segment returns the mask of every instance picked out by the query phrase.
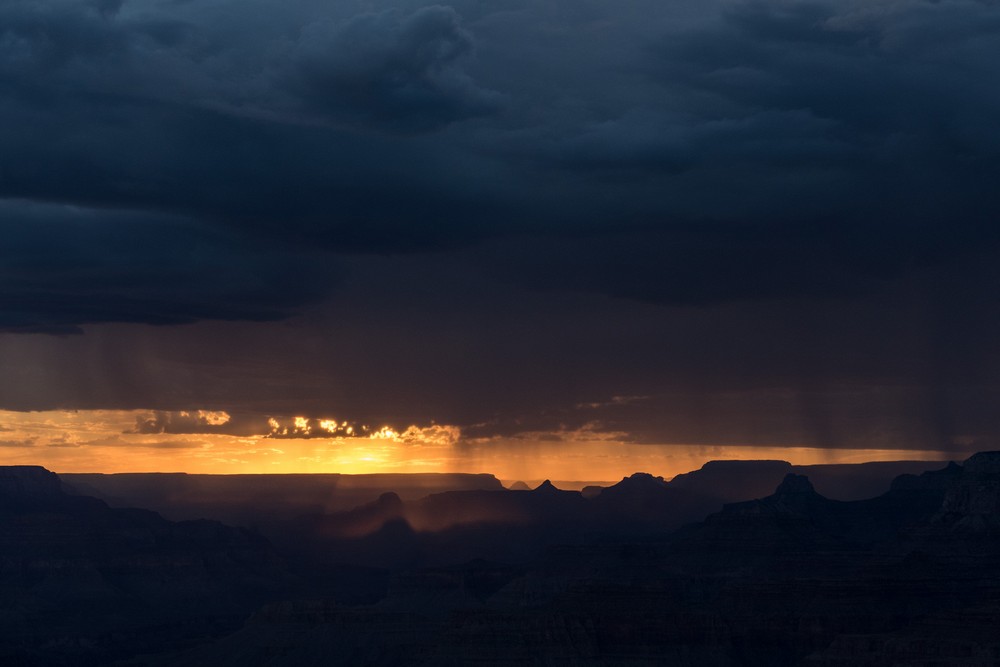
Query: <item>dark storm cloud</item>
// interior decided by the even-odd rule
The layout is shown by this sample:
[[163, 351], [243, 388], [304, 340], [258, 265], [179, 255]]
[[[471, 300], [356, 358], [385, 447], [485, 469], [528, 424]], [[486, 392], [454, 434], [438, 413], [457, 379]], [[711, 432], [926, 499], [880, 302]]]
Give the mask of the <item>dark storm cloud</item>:
[[280, 123], [340, 122], [410, 131], [437, 129], [457, 120], [495, 112], [501, 96], [480, 87], [463, 69], [474, 53], [474, 40], [453, 8], [433, 5], [406, 12], [395, 10], [340, 16], [333, 11], [304, 13], [307, 2], [286, 9], [276, 4], [259, 3], [259, 13], [236, 12], [246, 3], [217, 3], [208, 7], [175, 3], [50, 0], [41, 3], [13, 0], [0, 9], [0, 72], [10, 94], [74, 103], [73, 95], [109, 95], [103, 103], [112, 106], [130, 99], [215, 109], [227, 114], [262, 117]]
[[315, 111], [335, 118], [344, 117], [362, 125], [381, 124], [403, 131], [434, 130], [454, 121], [495, 112], [500, 104], [500, 95], [482, 89], [462, 70], [461, 63], [473, 53], [474, 39], [461, 25], [457, 13], [450, 7], [432, 6], [422, 8], [408, 16], [400, 17], [398, 12], [359, 15], [341, 24], [314, 23], [304, 29], [298, 47], [292, 89]]
[[[403, 429], [432, 421], [461, 427], [464, 438], [513, 437], [526, 441], [554, 432], [569, 443], [583, 430], [637, 443], [725, 444], [936, 449], [1000, 436], [1000, 417], [994, 407], [1000, 394], [1000, 309], [986, 305], [1000, 290], [1000, 261], [996, 253], [956, 270], [946, 267], [925, 268], [874, 293], [848, 299], [743, 301], [696, 308], [653, 305], [594, 294], [512, 290], [454, 265], [449, 257], [353, 258], [353, 275], [333, 302], [291, 322], [205, 322], [188, 327], [148, 327], [122, 324], [88, 328], [85, 337], [0, 336], [0, 405], [7, 409], [102, 408], [227, 411], [231, 415], [277, 416], [281, 426], [294, 430], [293, 414]], [[615, 402], [614, 397], [643, 396], [641, 400]]]
[[267, 320], [287, 317], [295, 308], [324, 294], [336, 272], [327, 257], [321, 261], [298, 250], [293, 256], [285, 249], [250, 242], [188, 220], [137, 213], [104, 211], [6, 201], [0, 207], [5, 232], [0, 237], [0, 331], [68, 333], [76, 331], [81, 323], [118, 321], [166, 324], [188, 323], [207, 318], [250, 320]]
[[[858, 294], [922, 265], [954, 261], [998, 242], [995, 221], [1000, 211], [1000, 133], [997, 129], [1000, 7], [970, 0], [857, 3], [760, 1], [590, 3], [455, 3], [455, 7], [412, 3], [208, 3], [17, 1], [0, 8], [0, 196], [181, 215], [232, 234], [321, 246], [330, 252], [422, 252], [449, 249], [489, 239], [514, 238], [495, 265], [529, 286], [583, 289], [658, 302], [694, 304], [745, 298]], [[209, 308], [186, 317], [213, 317]]]
[[134, 428], [127, 433], [148, 434], [221, 434], [243, 436], [262, 435], [268, 433], [270, 429], [266, 416], [231, 414], [220, 411], [206, 411], [202, 410], [178, 411], [155, 410], [150, 413], [136, 416]]
[[339, 17], [266, 3], [249, 13], [243, 3], [214, 6], [128, 2], [113, 16], [72, 0], [40, 3], [13, 2], [0, 11], [0, 197], [177, 214], [228, 227], [232, 233], [260, 233], [280, 241], [319, 242], [332, 249], [405, 251], [452, 246], [483, 235], [471, 220], [483, 222], [504, 208], [498, 199], [481, 194], [475, 167], [458, 176], [444, 171], [483, 160], [412, 133], [442, 128], [450, 123], [496, 110], [497, 95], [476, 85], [461, 67], [472, 55], [473, 43], [452, 9], [429, 7], [409, 12], [358, 13]]
[[605, 215], [633, 229], [574, 239], [554, 238], [520, 250], [520, 274], [538, 284], [560, 287], [576, 286], [660, 302], [693, 303], [757, 297], [849, 295], [877, 288], [884, 280], [928, 264], [956, 261], [997, 243], [1000, 196], [993, 185], [1000, 174], [1000, 134], [994, 120], [1000, 108], [996, 85], [1000, 11], [994, 4], [971, 2], [842, 3], [729, 2], [716, 5], [717, 12], [666, 32], [636, 64], [666, 95], [652, 104], [644, 100], [610, 118], [598, 119], [548, 143], [548, 156], [571, 177], [614, 194]]

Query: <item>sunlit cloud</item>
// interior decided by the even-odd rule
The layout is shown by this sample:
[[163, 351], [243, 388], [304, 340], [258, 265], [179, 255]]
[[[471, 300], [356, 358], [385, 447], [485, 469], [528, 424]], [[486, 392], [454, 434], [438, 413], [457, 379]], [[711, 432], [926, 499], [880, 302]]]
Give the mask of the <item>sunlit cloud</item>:
[[255, 415], [241, 415], [237, 418], [227, 411], [213, 410], [169, 411], [153, 410], [140, 412], [135, 418], [134, 424], [127, 432], [146, 434], [167, 433], [182, 434], [205, 433], [225, 433], [235, 435], [248, 435], [259, 434], [264, 431], [264, 423], [260, 417]]
[[296, 416], [289, 419], [273, 416], [268, 418], [269, 431], [265, 436], [272, 438], [290, 438], [294, 439], [311, 438], [333, 438], [369, 437], [370, 431], [369, 426], [361, 425], [347, 421], [340, 421], [331, 417], [313, 418], [302, 416]]
[[29, 448], [35, 446], [35, 439], [25, 439], [21, 440], [0, 440], [0, 448]]
[[[205, 410], [158, 414], [152, 411], [91, 411], [0, 412], [0, 465], [41, 465], [58, 472], [126, 472], [169, 471], [199, 473], [381, 473], [452, 472], [491, 473], [502, 479], [614, 481], [639, 470], [667, 477], [694, 469], [711, 459], [780, 459], [794, 464], [841, 463], [883, 460], [944, 460], [965, 458], [961, 453], [898, 449], [841, 449], [748, 445], [709, 445], [677, 443], [639, 444], [626, 431], [615, 430], [597, 419], [578, 427], [526, 430], [509, 435], [469, 437], [458, 426], [443, 424], [374, 427], [338, 418], [239, 416]], [[220, 431], [238, 422], [260, 424], [259, 433], [246, 435]], [[135, 425], [154, 418], [171, 428], [136, 430]]]
[[204, 419], [208, 424], [216, 426], [224, 424], [229, 422], [231, 418], [227, 412], [221, 411], [203, 411], [199, 410], [197, 413], [198, 419]]
[[427, 445], [450, 446], [458, 444], [462, 438], [462, 431], [458, 426], [432, 424], [431, 426], [423, 427], [412, 425], [401, 431], [396, 430], [387, 426], [370, 433], [368, 437], [374, 440], [383, 440], [413, 446]]
[[399, 440], [399, 434], [391, 428], [386, 426], [370, 434], [369, 438], [384, 440]]
[[331, 418], [313, 418], [301, 416], [296, 416], [289, 419], [270, 417], [268, 421], [269, 431], [265, 437], [280, 439], [364, 439], [412, 445], [430, 444], [437, 445], [455, 445], [461, 438], [461, 430], [458, 426], [432, 424], [428, 426], [410, 425], [402, 429], [387, 425], [375, 428], [365, 424]]

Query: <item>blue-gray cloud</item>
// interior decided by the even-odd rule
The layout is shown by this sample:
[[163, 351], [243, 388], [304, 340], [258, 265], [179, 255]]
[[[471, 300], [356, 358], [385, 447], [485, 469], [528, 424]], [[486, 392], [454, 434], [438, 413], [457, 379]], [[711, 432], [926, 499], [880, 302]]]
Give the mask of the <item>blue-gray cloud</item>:
[[[444, 6], [410, 2], [207, 2], [12, 0], [0, 8], [0, 198], [87, 208], [96, 236], [111, 226], [145, 236], [106, 211], [127, 209], [139, 216], [180, 219], [238, 252], [261, 287], [240, 292], [242, 300], [188, 298], [192, 268], [182, 251], [166, 243], [130, 301], [117, 289], [93, 287], [91, 305], [55, 288], [62, 274], [51, 273], [47, 302], [16, 295], [4, 328], [27, 330], [101, 321], [179, 322], [207, 318], [280, 316], [294, 309], [274, 306], [280, 291], [294, 292], [300, 302], [327, 292], [292, 289], [296, 272], [257, 274], [257, 252], [274, 244], [308, 254], [449, 252], [470, 247], [482, 257], [476, 268], [530, 287], [584, 290], [660, 303], [700, 304], [741, 299], [859, 295], [921, 267], [959, 263], [998, 244], [1000, 133], [997, 129], [1000, 10], [995, 3], [966, 0], [880, 2], [753, 0], [663, 3], [465, 2]], [[138, 305], [147, 287], [150, 301], [174, 304], [151, 317]], [[75, 256], [107, 263], [94, 244], [79, 243]], [[8, 207], [3, 222], [16, 238], [26, 233]], [[52, 246], [52, 262], [68, 251]]]
[[75, 333], [82, 324], [98, 322], [139, 322], [153, 324], [183, 324], [205, 319], [246, 320], [272, 320], [286, 317], [298, 307], [325, 294], [338, 274], [328, 258], [317, 258], [297, 247], [293, 254], [285, 247], [250, 242], [188, 220], [142, 214], [9, 202], [0, 207], [5, 232], [0, 238], [0, 331]]
[[489, 114], [498, 110], [502, 100], [499, 94], [479, 87], [461, 66], [474, 52], [474, 38], [461, 25], [454, 8], [430, 5], [404, 17], [395, 11], [356, 16], [345, 22], [314, 23], [304, 27], [294, 62], [295, 71], [289, 85], [292, 92], [300, 97], [310, 111], [333, 118], [341, 118], [362, 125], [382, 125], [402, 131], [418, 131], [435, 129], [454, 121]]

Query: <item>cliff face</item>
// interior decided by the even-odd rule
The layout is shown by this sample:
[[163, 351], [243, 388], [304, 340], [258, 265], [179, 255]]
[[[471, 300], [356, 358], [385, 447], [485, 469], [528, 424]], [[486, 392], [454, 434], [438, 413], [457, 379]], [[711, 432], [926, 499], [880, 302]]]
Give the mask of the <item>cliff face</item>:
[[35, 665], [89, 665], [136, 653], [189, 642], [237, 626], [249, 612], [290, 580], [282, 565], [262, 538], [211, 521], [172, 523], [146, 510], [112, 509], [97, 499], [63, 494], [58, 476], [39, 467], [0, 468], [0, 664]]
[[[307, 528], [329, 531], [315, 575], [345, 553], [393, 564], [381, 597], [354, 604], [324, 597], [316, 578], [306, 588], [257, 593], [284, 576], [265, 546], [250, 534], [211, 522], [171, 523], [147, 511], [110, 509], [98, 500], [66, 496], [22, 481], [7, 486], [27, 491], [0, 496], [0, 621], [0, 664], [86, 665], [88, 660], [122, 656], [152, 646], [179, 648], [234, 624], [239, 611], [251, 620], [221, 640], [136, 663], [147, 665], [267, 665], [271, 667], [346, 664], [393, 667], [436, 665], [651, 665], [739, 667], [751, 665], [988, 665], [1000, 660], [1000, 641], [994, 639], [1000, 601], [1000, 537], [995, 530], [1000, 464], [988, 453], [925, 475], [900, 478], [885, 495], [861, 501], [834, 501], [818, 493], [806, 476], [786, 472], [770, 495], [729, 504], [705, 519], [670, 534], [664, 527], [705, 497], [648, 475], [636, 474], [591, 499], [545, 486], [537, 491], [453, 491], [410, 502], [390, 494], [348, 512], [309, 518]], [[444, 566], [445, 559], [471, 560], [487, 553], [490, 559]], [[440, 529], [423, 533], [414, 528], [418, 520]], [[535, 547], [531, 558], [517, 549], [529, 543]], [[269, 603], [250, 616], [255, 600]], [[428, 553], [440, 564], [428, 568]]]
[[[940, 656], [990, 657], [994, 627], [984, 610], [1000, 599], [1000, 575], [984, 561], [954, 560], [949, 553], [931, 554], [907, 541], [910, 535], [933, 524], [947, 494], [962, 486], [960, 466], [901, 484], [880, 498], [844, 503], [822, 497], [805, 476], [786, 473], [772, 494], [728, 505], [722, 511], [666, 537], [652, 519], [687, 494], [649, 475], [634, 475], [590, 501], [552, 497], [570, 508], [586, 507], [590, 518], [644, 516], [648, 532], [549, 549], [544, 556], [522, 566], [503, 568], [480, 562], [475, 567], [426, 569], [394, 575], [385, 599], [369, 607], [283, 607], [258, 616], [236, 635], [165, 664], [238, 664], [229, 657], [243, 650], [243, 661], [280, 665], [321, 665], [328, 654], [388, 667], [411, 665], [603, 665], [744, 666], [893, 664], [896, 657], [921, 666], [921, 646]], [[968, 619], [972, 629], [958, 637], [946, 629], [958, 618]], [[521, 494], [516, 505], [524, 509], [552, 492]], [[429, 508], [463, 500], [463, 493], [431, 501]], [[507, 504], [506, 497], [483, 495], [474, 502]], [[984, 481], [975, 464], [966, 479]]]
[[1000, 451], [991, 451], [987, 452], [980, 452], [972, 456], [963, 463], [962, 467], [964, 475], [977, 478], [983, 479], [987, 478], [996, 481], [1000, 480]]
[[39, 466], [6, 466], [0, 468], [0, 498], [9, 502], [53, 501], [59, 499], [62, 495], [61, 481], [57, 475]]
[[124, 473], [120, 474], [63, 474], [63, 482], [80, 494], [100, 498], [114, 507], [141, 507], [153, 510], [172, 520], [208, 518], [234, 525], [263, 527], [308, 513], [334, 513], [348, 511], [376, 500], [384, 493], [394, 493], [405, 501], [417, 500], [430, 494], [450, 491], [503, 490], [503, 485], [491, 474], [369, 474], [365, 475], [305, 474], [211, 475], [174, 473]]
[[969, 558], [997, 541], [994, 535], [948, 531], [949, 549], [930, 553], [911, 536], [939, 523], [942, 513], [996, 518], [994, 461], [980, 457], [965, 469], [955, 465], [916, 484], [904, 485], [867, 502], [835, 502], [818, 495], [805, 477], [788, 474], [772, 495], [756, 500], [737, 503], [660, 543], [582, 548], [550, 554], [546, 562], [498, 592], [485, 609], [458, 611], [445, 632], [438, 664], [462, 664], [462, 657], [475, 655], [481, 664], [514, 665], [543, 654], [552, 663], [569, 665], [646, 664], [741, 666], [746, 665], [994, 665], [1000, 657], [1000, 643], [995, 632], [1000, 610], [1000, 567], [993, 557]]
[[947, 490], [938, 520], [952, 525], [956, 528], [971, 530], [1000, 530], [1000, 452], [982, 452], [971, 457], [963, 464], [961, 472]]
[[890, 490], [926, 490], [933, 489], [944, 490], [952, 484], [953, 479], [962, 473], [964, 467], [954, 462], [949, 462], [944, 467], [925, 471], [919, 474], [903, 474], [896, 477], [890, 485]]
[[708, 461], [701, 469], [676, 476], [668, 484], [672, 488], [713, 495], [724, 503], [735, 502], [768, 496], [785, 476], [793, 471], [792, 465], [785, 461], [768, 460], [754, 461], [720, 461]]
[[953, 464], [940, 471], [925, 473], [918, 477], [909, 476], [897, 480], [893, 488], [905, 493], [937, 491], [941, 496], [941, 503], [930, 520], [907, 531], [898, 548], [925, 551], [936, 554], [969, 559], [982, 559], [1000, 556], [1000, 452], [982, 452], [971, 457], [960, 466]]

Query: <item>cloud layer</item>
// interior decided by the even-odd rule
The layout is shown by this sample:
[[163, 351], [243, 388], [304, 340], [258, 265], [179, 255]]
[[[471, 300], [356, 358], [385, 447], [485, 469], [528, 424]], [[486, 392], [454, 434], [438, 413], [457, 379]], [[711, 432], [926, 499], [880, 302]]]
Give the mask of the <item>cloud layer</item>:
[[295, 308], [327, 293], [338, 272], [329, 258], [320, 259], [306, 249], [289, 249], [252, 241], [192, 220], [139, 212], [105, 211], [25, 202], [0, 202], [5, 233], [0, 238], [0, 330], [63, 333], [78, 331], [81, 324], [116, 321], [168, 324], [192, 323], [206, 318], [259, 321], [286, 318]]
[[[897, 442], [915, 437], [921, 446], [1000, 434], [987, 405], [1000, 383], [996, 360], [1000, 198], [1000, 4], [973, 0], [687, 0], [426, 2], [274, 0], [9, 0], [0, 7], [0, 328], [0, 370], [17, 381], [0, 388], [0, 407], [151, 407], [165, 412], [138, 428], [163, 433], [238, 427], [186, 422], [178, 413], [206, 408], [242, 415], [336, 414], [375, 424], [450, 424], [483, 436], [597, 427], [639, 441]], [[633, 405], [584, 410], [574, 407], [631, 395], [653, 397]], [[77, 342], [43, 340], [25, 334], [82, 332]], [[194, 325], [149, 331], [138, 325]], [[878, 404], [885, 423], [865, 411]]]
[[[440, 251], [491, 239], [516, 239], [505, 258], [531, 286], [594, 290], [659, 302], [693, 303], [795, 294], [851, 294], [927, 263], [948, 262], [997, 244], [999, 135], [993, 120], [1000, 108], [996, 86], [1000, 10], [992, 3], [968, 0], [848, 2], [725, 1], [663, 5], [637, 1], [572, 7], [558, 2], [436, 5], [325, 5], [309, 2], [212, 3], [17, 1], [0, 11], [0, 197], [88, 208], [98, 236], [123, 207], [146, 216], [180, 216], [234, 237], [321, 247], [327, 253]], [[121, 305], [95, 319], [168, 321]], [[8, 229], [25, 226], [8, 208], [3, 214]], [[190, 317], [234, 316], [223, 306]], [[66, 313], [37, 319], [94, 320]]]

